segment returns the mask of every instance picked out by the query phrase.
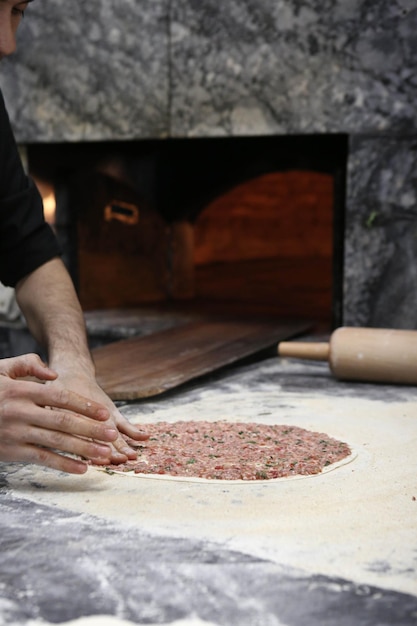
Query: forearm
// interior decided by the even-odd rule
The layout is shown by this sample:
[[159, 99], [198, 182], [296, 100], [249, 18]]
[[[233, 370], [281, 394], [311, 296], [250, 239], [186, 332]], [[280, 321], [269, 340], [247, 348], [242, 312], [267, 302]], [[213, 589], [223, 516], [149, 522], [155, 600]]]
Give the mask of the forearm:
[[93, 374], [94, 368], [89, 352], [86, 335], [84, 317], [71, 279], [64, 265], [60, 259], [53, 259], [39, 268], [19, 282], [16, 288], [16, 297], [32, 335], [47, 352], [49, 363], [54, 369], [61, 370], [66, 368], [66, 364], [77, 364], [83, 371]]

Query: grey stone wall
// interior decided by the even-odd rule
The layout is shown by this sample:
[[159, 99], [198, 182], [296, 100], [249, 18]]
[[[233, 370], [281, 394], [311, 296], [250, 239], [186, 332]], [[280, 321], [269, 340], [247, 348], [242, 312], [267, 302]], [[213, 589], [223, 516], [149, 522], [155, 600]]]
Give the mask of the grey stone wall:
[[109, 139], [129, 139], [166, 136], [168, 127], [168, 79], [169, 73], [168, 50], [168, 20], [167, 3], [163, 0], [95, 0], [91, 2], [69, 2], [65, 0], [35, 0], [28, 8], [18, 34], [17, 53], [1, 62], [0, 80], [19, 142], [82, 141]]
[[19, 142], [80, 141], [111, 139], [328, 133], [347, 133], [350, 137], [345, 248], [344, 323], [417, 328], [416, 289], [417, 246], [415, 240], [417, 141], [417, 36], [417, 0], [193, 0], [97, 0], [93, 3], [77, 3], [64, 0], [36, 0], [29, 8], [20, 30], [18, 53], [2, 62], [0, 78]]
[[370, 136], [352, 135], [350, 139], [347, 204], [345, 239], [345, 253], [344, 318], [346, 323], [382, 327], [417, 328], [417, 136]]
[[417, 41], [415, 35], [417, 15], [407, 9], [406, 3], [378, 0], [252, 0], [219, 2], [181, 0], [172, 4], [172, 133], [176, 135], [278, 133], [344, 132], [348, 133], [399, 132], [416, 130], [416, 122], [413, 105], [417, 87], [415, 72]]

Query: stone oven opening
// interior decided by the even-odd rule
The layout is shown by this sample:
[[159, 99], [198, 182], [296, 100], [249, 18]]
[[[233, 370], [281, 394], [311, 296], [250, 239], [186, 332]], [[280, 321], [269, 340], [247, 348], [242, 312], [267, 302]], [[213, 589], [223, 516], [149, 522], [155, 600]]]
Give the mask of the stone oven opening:
[[327, 328], [338, 326], [342, 321], [344, 219], [347, 151], [347, 135], [320, 135], [177, 139], [113, 142], [31, 144], [27, 145], [28, 167], [40, 189], [64, 251], [64, 259], [74, 280], [84, 310], [136, 307], [149, 304], [191, 310], [309, 320]]

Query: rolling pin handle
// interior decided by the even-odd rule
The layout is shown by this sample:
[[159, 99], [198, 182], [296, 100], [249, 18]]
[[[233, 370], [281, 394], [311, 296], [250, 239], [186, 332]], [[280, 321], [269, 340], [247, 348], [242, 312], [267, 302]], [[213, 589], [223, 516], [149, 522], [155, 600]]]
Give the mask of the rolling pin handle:
[[277, 349], [278, 355], [282, 357], [288, 357], [313, 360], [322, 361], [329, 361], [330, 347], [329, 343], [319, 342], [279, 342]]

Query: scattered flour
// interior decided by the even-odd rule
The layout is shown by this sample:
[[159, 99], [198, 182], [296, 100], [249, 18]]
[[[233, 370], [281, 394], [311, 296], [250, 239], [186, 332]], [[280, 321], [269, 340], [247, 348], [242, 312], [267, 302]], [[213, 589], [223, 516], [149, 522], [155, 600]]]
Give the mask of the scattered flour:
[[[62, 626], [137, 626], [137, 623], [118, 618], [114, 616], [99, 615], [95, 616], [84, 617], [60, 624]], [[220, 626], [217, 624], [201, 620], [197, 617], [191, 617], [183, 620], [179, 620], [165, 624], [167, 626]], [[9, 626], [54, 626], [51, 624], [43, 621], [31, 620], [24, 623], [10, 623]], [[159, 626], [156, 624], [148, 624], [148, 626]]]

